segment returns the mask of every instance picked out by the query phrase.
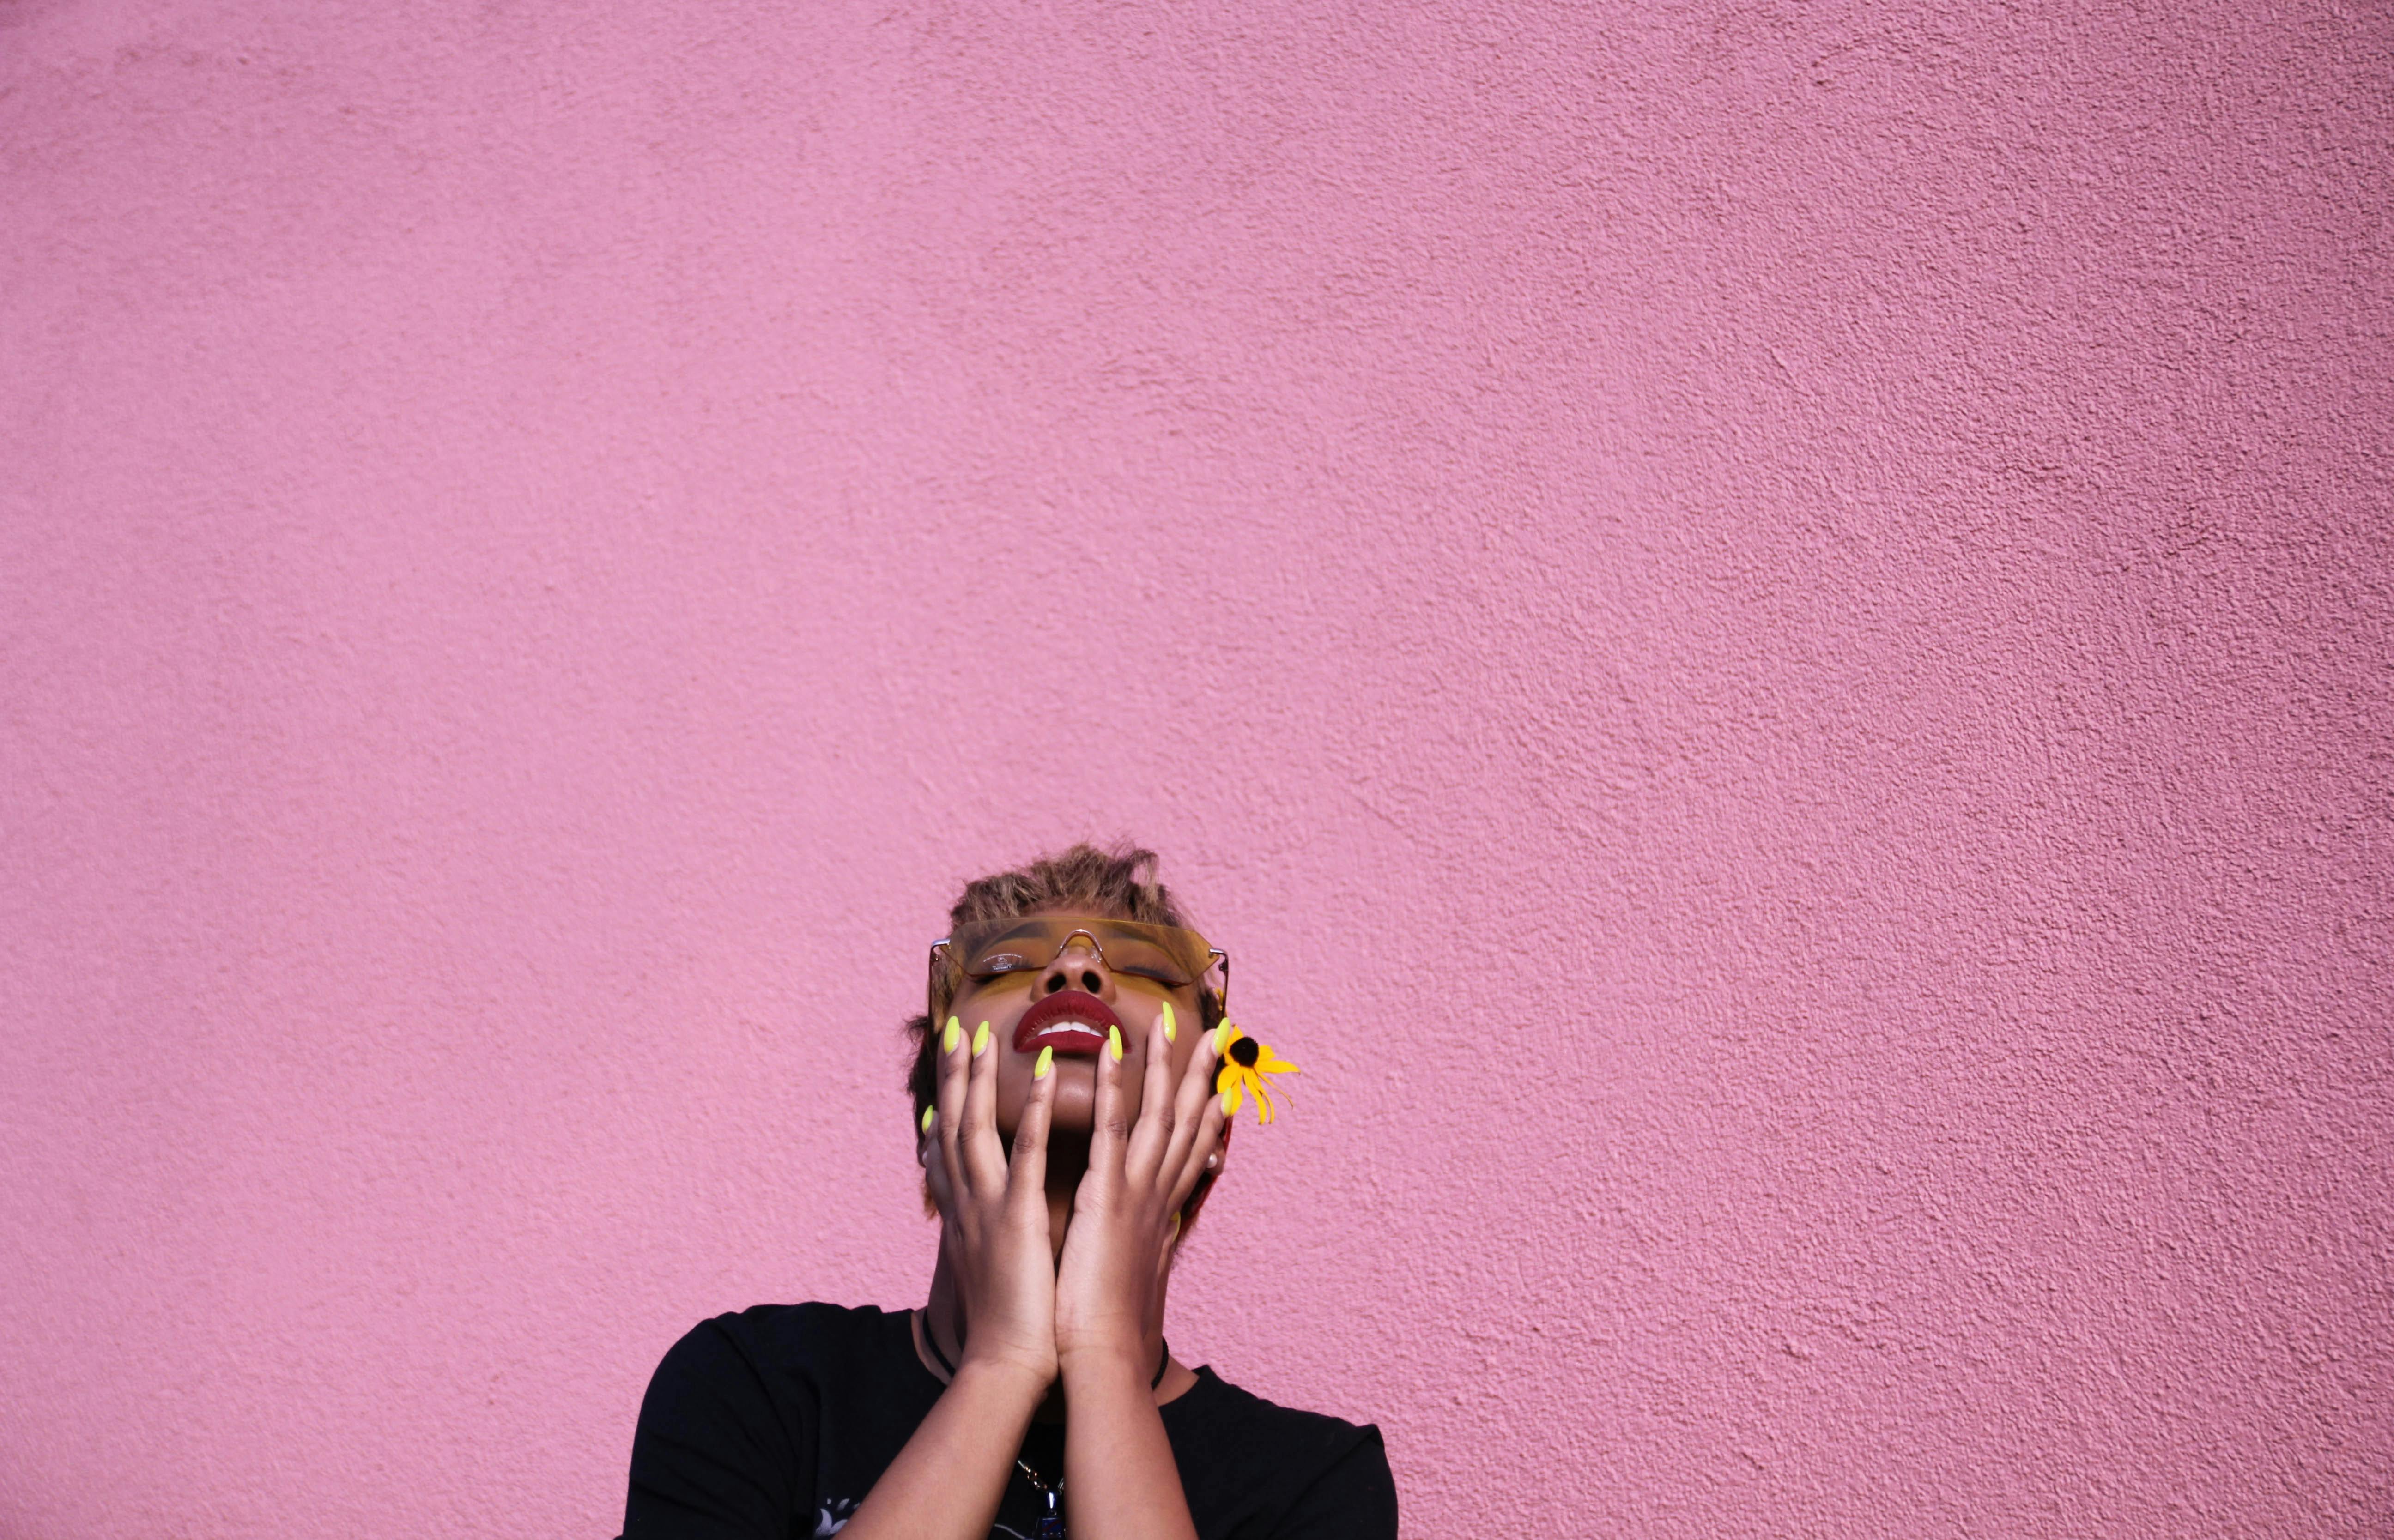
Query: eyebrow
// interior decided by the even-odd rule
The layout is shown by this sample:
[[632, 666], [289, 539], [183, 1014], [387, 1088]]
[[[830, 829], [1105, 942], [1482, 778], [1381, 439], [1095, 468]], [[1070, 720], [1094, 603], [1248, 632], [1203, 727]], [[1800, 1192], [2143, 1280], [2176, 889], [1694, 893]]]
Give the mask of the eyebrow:
[[1022, 936], [1037, 934], [1049, 917], [1036, 917], [1019, 921], [1012, 928], [994, 934], [982, 946], [993, 946]]
[[[997, 933], [979, 946], [982, 947], [993, 946], [1019, 937], [1040, 935], [1046, 927], [1060, 920], [1071, 920], [1074, 930], [1085, 930], [1102, 938], [1110, 927], [1137, 927], [1139, 922], [1124, 920], [1102, 916], [1078, 915], [1046, 915], [1021, 918], [1008, 929]], [[1138, 933], [1134, 930], [1129, 932], [1116, 931], [1116, 934]]]

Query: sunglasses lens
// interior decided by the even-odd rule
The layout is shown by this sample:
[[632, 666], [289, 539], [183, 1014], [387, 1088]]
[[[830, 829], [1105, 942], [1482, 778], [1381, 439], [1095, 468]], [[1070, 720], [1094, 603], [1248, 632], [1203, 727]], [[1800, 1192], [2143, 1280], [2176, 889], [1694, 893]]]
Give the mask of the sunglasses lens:
[[[1114, 972], [1145, 978], [1177, 987], [1193, 983], [1203, 968], [1191, 969], [1188, 941], [1190, 933], [1173, 931], [1164, 927], [1136, 926], [1119, 922], [1098, 932], [1106, 960]], [[1201, 959], [1205, 955], [1202, 948], [1195, 953]]]
[[1197, 933], [1177, 928], [1085, 917], [1061, 916], [991, 922], [956, 929], [950, 946], [955, 966], [967, 976], [984, 981], [1013, 972], [1044, 969], [1080, 933], [1082, 945], [1094, 935], [1107, 967], [1116, 973], [1143, 978], [1175, 987], [1194, 984], [1204, 972], [1210, 953]]
[[963, 966], [966, 972], [978, 979], [989, 979], [1011, 972], [1037, 970], [1054, 952], [1053, 947], [1042, 948], [1016, 938], [1008, 942], [995, 944], [964, 955]]

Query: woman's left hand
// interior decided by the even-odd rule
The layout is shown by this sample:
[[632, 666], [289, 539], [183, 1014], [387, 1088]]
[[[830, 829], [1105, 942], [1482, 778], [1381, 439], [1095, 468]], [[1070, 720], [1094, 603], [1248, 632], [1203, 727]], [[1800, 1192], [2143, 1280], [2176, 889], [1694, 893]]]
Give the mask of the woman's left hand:
[[1060, 1369], [1069, 1378], [1075, 1365], [1118, 1359], [1147, 1378], [1161, 1331], [1164, 1286], [1177, 1238], [1181, 1209], [1222, 1141], [1226, 1116], [1210, 1086], [1215, 1058], [1204, 1042], [1197, 1044], [1177, 1088], [1171, 1086], [1170, 1048], [1159, 1021], [1150, 1028], [1140, 1111], [1134, 1129], [1126, 1113], [1122, 1064], [1110, 1049], [1098, 1055], [1093, 1124], [1087, 1169], [1077, 1190], [1056, 1278], [1056, 1347]]

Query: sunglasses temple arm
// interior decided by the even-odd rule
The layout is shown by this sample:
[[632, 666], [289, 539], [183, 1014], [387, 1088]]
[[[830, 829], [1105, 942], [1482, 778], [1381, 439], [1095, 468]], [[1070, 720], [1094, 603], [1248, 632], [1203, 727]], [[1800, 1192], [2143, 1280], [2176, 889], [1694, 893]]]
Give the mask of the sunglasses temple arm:
[[952, 938], [943, 937], [930, 945], [927, 965], [927, 1013], [936, 1017], [937, 984], [940, 978], [940, 966], [941, 954], [950, 945]]

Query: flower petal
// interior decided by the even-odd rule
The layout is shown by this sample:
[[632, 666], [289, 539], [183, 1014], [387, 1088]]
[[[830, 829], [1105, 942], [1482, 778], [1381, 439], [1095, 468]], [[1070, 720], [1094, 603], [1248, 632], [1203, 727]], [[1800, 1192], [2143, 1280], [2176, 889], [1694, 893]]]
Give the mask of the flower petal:
[[1234, 1080], [1222, 1093], [1226, 1116], [1235, 1116], [1243, 1103], [1244, 1089], [1243, 1078]]

